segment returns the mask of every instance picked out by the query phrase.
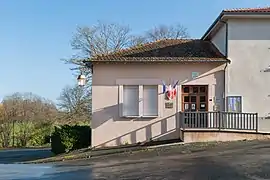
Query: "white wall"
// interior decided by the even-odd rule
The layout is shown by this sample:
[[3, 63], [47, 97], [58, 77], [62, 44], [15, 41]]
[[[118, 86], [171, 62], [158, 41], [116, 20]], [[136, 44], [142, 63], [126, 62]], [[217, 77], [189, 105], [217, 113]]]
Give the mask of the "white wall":
[[213, 37], [211, 40], [212, 42], [219, 50], [223, 55], [226, 55], [226, 27], [224, 24]]
[[260, 117], [268, 115], [270, 112], [270, 73], [264, 73], [259, 71], [265, 68], [270, 64], [270, 19], [230, 19], [228, 22], [228, 57], [231, 61], [231, 64], [228, 65], [228, 80], [227, 95], [242, 95], [243, 101], [243, 112], [258, 112]]

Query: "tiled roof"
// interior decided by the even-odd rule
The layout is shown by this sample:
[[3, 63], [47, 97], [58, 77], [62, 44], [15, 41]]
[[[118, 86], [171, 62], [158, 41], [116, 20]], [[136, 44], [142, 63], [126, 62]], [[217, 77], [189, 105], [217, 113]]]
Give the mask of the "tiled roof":
[[228, 9], [222, 11], [225, 12], [249, 12], [254, 13], [259, 12], [257, 13], [262, 12], [270, 12], [270, 7], [263, 7], [259, 8], [260, 7], [256, 8], [242, 8]]
[[140, 45], [108, 54], [98, 55], [90, 59], [90, 61], [95, 62], [182, 62], [182, 61], [186, 62], [199, 61], [203, 62], [205, 61], [209, 62], [216, 61], [220, 61], [224, 62], [228, 61], [225, 56], [221, 54], [217, 48], [209, 41], [198, 40], [188, 39], [163, 39], [165, 40], [160, 40], [153, 42]]

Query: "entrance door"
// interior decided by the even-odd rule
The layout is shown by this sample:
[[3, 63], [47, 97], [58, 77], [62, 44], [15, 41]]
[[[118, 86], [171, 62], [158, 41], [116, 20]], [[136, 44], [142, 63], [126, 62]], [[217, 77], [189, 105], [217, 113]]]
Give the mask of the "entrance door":
[[206, 85], [183, 85], [182, 88], [182, 111], [193, 111], [191, 112], [198, 111], [207, 111], [208, 109], [208, 86]]
[[[182, 86], [182, 110], [184, 117], [184, 122], [186, 127], [191, 128], [196, 128], [207, 127], [208, 122], [207, 119], [207, 114], [205, 113], [196, 113], [196, 112], [200, 112], [207, 111], [208, 109], [208, 86], [206, 85], [186, 85]], [[186, 113], [188, 112], [193, 112], [195, 113]]]

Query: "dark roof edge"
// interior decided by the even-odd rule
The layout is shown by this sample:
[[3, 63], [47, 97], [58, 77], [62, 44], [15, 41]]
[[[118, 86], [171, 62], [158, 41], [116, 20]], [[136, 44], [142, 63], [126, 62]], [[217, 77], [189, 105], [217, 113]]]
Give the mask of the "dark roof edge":
[[211, 25], [204, 34], [201, 38], [201, 40], [206, 40], [209, 35], [214, 28], [220, 21], [224, 15], [251, 15], [249, 14], [254, 15], [270, 15], [270, 12], [227, 12], [223, 10]]
[[222, 62], [226, 63], [226, 62], [230, 63], [231, 61], [228, 59], [218, 59], [218, 57], [215, 61], [215, 59], [207, 60], [199, 60], [201, 59], [193, 60], [173, 60], [167, 61], [162, 59], [160, 60], [144, 60], [136, 61], [128, 60], [124, 61], [114, 60], [101, 60], [103, 61], [97, 60], [89, 60], [85, 62], [92, 63], [173, 63], [190, 62], [209, 63], [218, 62]]
[[202, 37], [201, 40], [205, 40], [210, 33], [217, 24], [221, 19], [223, 16], [224, 14], [223, 10], [219, 15], [207, 30]]

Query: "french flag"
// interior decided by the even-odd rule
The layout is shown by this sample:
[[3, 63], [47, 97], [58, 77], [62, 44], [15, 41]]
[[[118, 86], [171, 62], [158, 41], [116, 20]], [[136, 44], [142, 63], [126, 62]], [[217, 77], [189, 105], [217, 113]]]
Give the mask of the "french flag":
[[177, 81], [176, 82], [172, 87], [171, 85], [167, 86], [166, 85], [163, 80], [162, 84], [163, 82], [163, 94], [166, 93], [168, 99], [173, 99], [176, 95], [176, 87], [178, 84], [179, 80]]
[[173, 89], [175, 89], [179, 82], [179, 81], [178, 79], [174, 85], [173, 84]]
[[162, 86], [163, 84], [162, 88], [163, 86], [162, 92], [163, 94], [166, 93], [166, 89], [167, 89], [166, 85], [164, 81], [162, 81]]
[[162, 83], [163, 86], [161, 87], [163, 87], [162, 92], [163, 94], [167, 92], [168, 90], [174, 90], [175, 89], [176, 91], [176, 86], [178, 85], [179, 81], [178, 79], [174, 85], [173, 85], [172, 89], [171, 89], [171, 85], [168, 86], [168, 88], [163, 80]]
[[[176, 91], [176, 86], [177, 86], [179, 81], [176, 81], [176, 83], [173, 86], [172, 88], [170, 88], [170, 92], [167, 92], [169, 93], [168, 96], [170, 97], [170, 99], [174, 99], [176, 97], [176, 93], [178, 92]], [[170, 95], [169, 95], [170, 94]]]

